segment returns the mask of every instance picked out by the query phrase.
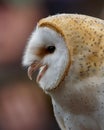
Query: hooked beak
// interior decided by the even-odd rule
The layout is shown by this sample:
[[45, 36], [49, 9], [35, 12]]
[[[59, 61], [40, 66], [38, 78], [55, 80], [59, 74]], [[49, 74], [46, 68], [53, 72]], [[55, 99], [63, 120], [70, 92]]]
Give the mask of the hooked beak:
[[45, 73], [48, 67], [48, 65], [44, 64], [44, 65], [40, 62], [38, 61], [36, 61], [32, 63], [28, 68], [28, 76], [31, 81], [32, 79], [32, 75], [36, 70], [40, 69], [39, 73], [36, 80], [38, 83], [42, 77]]

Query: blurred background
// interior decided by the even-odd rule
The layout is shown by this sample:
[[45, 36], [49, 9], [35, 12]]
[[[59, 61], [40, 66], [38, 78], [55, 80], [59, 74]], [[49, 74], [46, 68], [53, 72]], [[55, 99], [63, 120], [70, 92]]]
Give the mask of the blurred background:
[[0, 0], [0, 130], [59, 130], [53, 114], [53, 112], [50, 98], [46, 95], [39, 88], [35, 81], [30, 81], [27, 76], [26, 70], [22, 67], [21, 62], [25, 46], [31, 33], [34, 29], [38, 20], [49, 15], [51, 15], [59, 13], [77, 13], [89, 15], [104, 19], [104, 1], [102, 0]]

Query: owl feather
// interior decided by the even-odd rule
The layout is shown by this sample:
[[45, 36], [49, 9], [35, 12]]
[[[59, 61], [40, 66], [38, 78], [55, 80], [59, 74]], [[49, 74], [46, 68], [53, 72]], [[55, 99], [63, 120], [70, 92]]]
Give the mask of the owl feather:
[[104, 20], [103, 20], [89, 16], [76, 14], [57, 14], [59, 15], [50, 16], [46, 18], [41, 19], [38, 23], [36, 28], [33, 32], [29, 40], [24, 54], [23, 61], [23, 65], [28, 67], [28, 75], [31, 80], [32, 78], [32, 73], [39, 69], [39, 72], [36, 79], [39, 85], [45, 93], [50, 95], [52, 100], [53, 108], [56, 119], [59, 125], [62, 130], [104, 130]]

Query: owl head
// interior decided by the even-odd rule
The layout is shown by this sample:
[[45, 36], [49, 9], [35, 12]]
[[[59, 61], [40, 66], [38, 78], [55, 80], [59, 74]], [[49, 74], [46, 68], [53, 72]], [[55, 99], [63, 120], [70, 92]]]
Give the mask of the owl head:
[[[62, 32], [59, 32], [59, 28], [54, 26], [51, 24], [44, 24], [44, 18], [42, 22], [42, 19], [38, 24], [36, 28], [33, 32], [29, 40], [24, 54], [23, 61], [23, 65], [28, 67], [28, 75], [31, 80], [32, 78], [32, 73], [36, 71], [37, 70], [39, 70], [37, 77], [37, 79], [36, 79], [39, 85], [42, 89], [46, 91], [51, 90], [57, 87], [61, 82], [64, 78], [67, 72], [70, 65], [70, 53], [68, 48], [66, 44], [65, 38], [63, 36]], [[47, 18], [46, 22], [48, 20]], [[51, 22], [52, 24], [52, 21]]]
[[[87, 62], [90, 58], [88, 58], [93, 56], [93, 52], [96, 51], [96, 45], [95, 43], [99, 43], [99, 40], [101, 45], [103, 42], [101, 35], [103, 35], [103, 30], [104, 24], [103, 20], [98, 19], [90, 16], [74, 14], [60, 14], [58, 15], [50, 16], [39, 21], [36, 28], [33, 32], [28, 42], [24, 55], [23, 60], [23, 64], [24, 66], [28, 66], [28, 75], [31, 80], [32, 78], [32, 73], [36, 71], [36, 70], [40, 70], [37, 76], [37, 81], [42, 89], [47, 90], [51, 90], [57, 87], [61, 83], [65, 76], [69, 71], [70, 66], [75, 65], [75, 71], [78, 77], [80, 73], [80, 72], [86, 74]], [[95, 58], [91, 59], [90, 63], [92, 67], [91, 71], [93, 69], [92, 63], [95, 63]], [[100, 51], [102, 49], [97, 49], [98, 50]], [[84, 65], [82, 70], [82, 65]], [[83, 59], [82, 61], [79, 59]], [[82, 77], [80, 78], [83, 78], [83, 74]], [[93, 73], [92, 71], [91, 74]]]

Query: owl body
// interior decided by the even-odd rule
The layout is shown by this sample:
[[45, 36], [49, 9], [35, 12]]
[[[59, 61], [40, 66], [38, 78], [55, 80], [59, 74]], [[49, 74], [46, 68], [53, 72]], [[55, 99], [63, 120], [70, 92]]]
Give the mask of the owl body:
[[51, 96], [53, 107], [56, 119], [59, 125], [62, 130], [104, 130], [104, 21], [100, 19], [88, 16], [75, 14], [61, 14], [59, 15], [51, 16], [40, 20], [35, 31], [33, 33], [30, 39], [25, 52], [23, 60], [23, 65], [29, 66], [28, 71], [29, 78], [31, 79], [32, 73], [38, 69], [40, 69], [37, 77], [37, 81], [39, 85], [45, 92]]
[[[76, 81], [72, 76], [73, 74], [68, 77], [66, 77], [65, 81], [63, 81], [61, 85], [56, 89], [52, 92], [51, 91], [51, 96], [54, 110], [55, 116], [62, 130], [103, 130], [104, 126], [104, 82], [104, 78], [99, 78], [96, 76], [88, 78], [87, 78], [81, 81]], [[70, 87], [69, 89], [69, 85], [70, 83]], [[69, 79], [70, 76], [70, 81]]]

